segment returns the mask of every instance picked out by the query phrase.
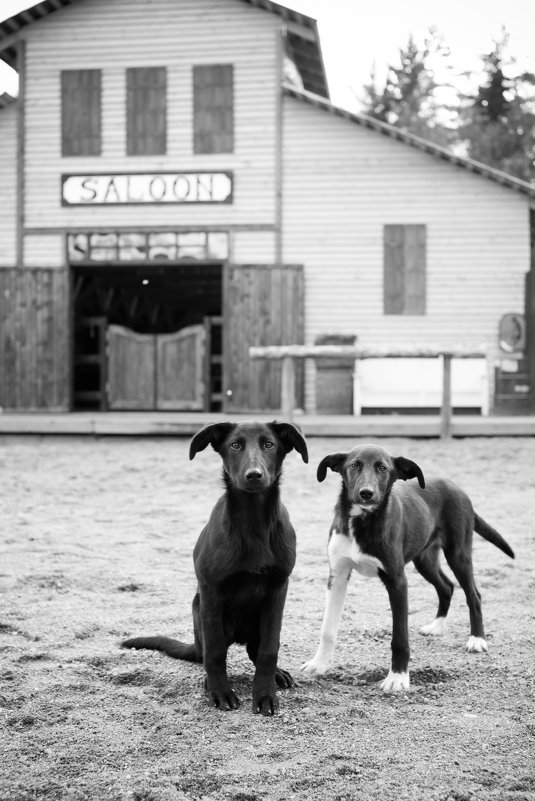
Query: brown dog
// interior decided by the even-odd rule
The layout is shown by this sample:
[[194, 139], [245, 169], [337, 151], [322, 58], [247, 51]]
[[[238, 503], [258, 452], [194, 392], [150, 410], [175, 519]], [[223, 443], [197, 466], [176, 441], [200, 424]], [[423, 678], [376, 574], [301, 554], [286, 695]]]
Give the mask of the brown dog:
[[295, 533], [279, 494], [279, 484], [284, 457], [294, 448], [300, 453], [304, 462], [309, 462], [306, 444], [299, 428], [287, 423], [237, 423], [226, 422], [206, 426], [193, 437], [190, 448], [190, 459], [209, 445], [222, 457], [225, 491], [216, 504], [196, 544], [193, 555], [198, 587], [193, 603], [194, 643], [189, 645], [167, 637], [137, 637], [124, 642], [123, 647], [156, 649], [176, 658], [204, 663], [206, 674], [205, 688], [209, 700], [219, 709], [236, 709], [240, 702], [228, 680], [226, 668], [227, 649], [233, 643], [245, 644], [250, 658], [256, 667], [253, 685], [253, 711], [271, 716], [278, 709], [276, 686], [287, 688], [294, 685], [291, 675], [277, 666], [280, 633], [289, 578], [295, 562]]
[[[389, 595], [393, 622], [391, 670], [381, 686], [385, 692], [409, 689], [409, 651], [407, 583], [404, 570], [405, 564], [412, 560], [422, 576], [435, 586], [439, 601], [436, 620], [419, 631], [427, 636], [443, 633], [454, 586], [438, 565], [440, 549], [465, 593], [470, 615], [471, 634], [466, 647], [469, 652], [487, 651], [482, 618], [480, 596], [474, 581], [472, 563], [472, 536], [474, 530], [514, 559], [514, 553], [502, 537], [474, 511], [469, 497], [450, 480], [435, 480], [426, 482], [419, 466], [408, 458], [391, 456], [385, 449], [375, 445], [362, 445], [347, 453], [336, 453], [326, 456], [318, 466], [317, 479], [323, 481], [329, 468], [342, 476], [342, 484], [329, 537], [328, 551], [330, 574], [319, 648], [314, 658], [302, 667], [308, 675], [325, 674], [332, 658], [348, 580], [353, 569], [367, 576], [377, 576], [384, 582]], [[414, 478], [420, 485], [400, 483]]]

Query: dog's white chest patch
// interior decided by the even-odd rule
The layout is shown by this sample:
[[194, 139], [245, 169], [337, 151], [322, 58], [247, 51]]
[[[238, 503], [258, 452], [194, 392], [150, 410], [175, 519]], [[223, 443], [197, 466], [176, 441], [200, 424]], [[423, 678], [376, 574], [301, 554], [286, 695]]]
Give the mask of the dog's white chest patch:
[[381, 561], [375, 557], [363, 553], [356, 542], [353, 537], [344, 535], [334, 529], [328, 545], [328, 555], [330, 570], [333, 575], [346, 570], [355, 570], [362, 575], [366, 577], [377, 577], [379, 569], [384, 571], [384, 567]]

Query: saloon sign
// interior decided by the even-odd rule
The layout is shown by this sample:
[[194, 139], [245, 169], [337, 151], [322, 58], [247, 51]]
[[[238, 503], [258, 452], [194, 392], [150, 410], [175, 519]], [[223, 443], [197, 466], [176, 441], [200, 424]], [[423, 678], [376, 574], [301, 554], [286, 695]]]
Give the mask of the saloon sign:
[[232, 202], [232, 174], [225, 172], [197, 172], [193, 173], [148, 173], [62, 175], [62, 205], [112, 205], [139, 204], [228, 203]]

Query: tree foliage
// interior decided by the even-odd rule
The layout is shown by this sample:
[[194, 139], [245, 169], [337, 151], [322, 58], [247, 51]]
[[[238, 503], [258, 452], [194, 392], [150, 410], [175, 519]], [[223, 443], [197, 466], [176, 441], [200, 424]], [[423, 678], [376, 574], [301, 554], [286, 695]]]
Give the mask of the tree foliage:
[[434, 94], [439, 86], [436, 80], [434, 71], [430, 65], [431, 59], [444, 58], [448, 52], [435, 31], [431, 29], [423, 47], [419, 47], [411, 34], [405, 46], [399, 49], [399, 62], [395, 65], [389, 65], [384, 86], [378, 88], [375, 68], [372, 72], [369, 84], [364, 87], [364, 113], [386, 123], [397, 126], [414, 134], [431, 140], [442, 145], [448, 145], [449, 133], [447, 126], [439, 121], [438, 116], [439, 105]]
[[379, 87], [375, 68], [368, 84], [364, 87], [363, 110], [365, 114], [467, 155], [472, 158], [528, 181], [535, 179], [535, 74], [515, 71], [515, 61], [506, 58], [508, 35], [504, 30], [490, 52], [481, 57], [482, 69], [478, 79], [471, 73], [464, 73], [477, 88], [468, 95], [456, 91], [454, 102], [446, 103], [445, 98], [451, 95], [451, 82], [446, 62], [449, 51], [435, 30], [431, 29], [423, 47], [418, 47], [412, 35], [405, 46], [399, 49], [399, 61], [397, 65], [389, 65], [383, 87]]
[[472, 158], [528, 181], [535, 179], [535, 74], [516, 72], [514, 59], [507, 60], [505, 54], [508, 42], [507, 34], [503, 31], [500, 40], [496, 41], [491, 52], [482, 56], [483, 76], [474, 94], [461, 97], [459, 139], [465, 142], [467, 154]]

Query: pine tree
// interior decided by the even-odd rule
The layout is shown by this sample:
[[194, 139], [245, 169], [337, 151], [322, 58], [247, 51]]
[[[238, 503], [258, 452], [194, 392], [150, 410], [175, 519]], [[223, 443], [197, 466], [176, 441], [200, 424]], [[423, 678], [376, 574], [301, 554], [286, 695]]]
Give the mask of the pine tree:
[[446, 56], [447, 51], [435, 30], [431, 29], [423, 48], [419, 48], [411, 34], [406, 45], [399, 49], [399, 62], [397, 66], [389, 65], [384, 87], [380, 89], [377, 85], [375, 67], [372, 71], [370, 83], [364, 87], [363, 112], [372, 117], [443, 145], [447, 145], [451, 134], [447, 127], [437, 119], [438, 106], [435, 96], [435, 91], [438, 87], [434, 73], [428, 62], [433, 58]]
[[482, 56], [483, 78], [475, 94], [463, 97], [459, 138], [465, 140], [467, 156], [528, 181], [535, 180], [535, 75], [528, 73], [515, 74], [515, 60], [506, 61], [505, 53], [508, 45], [508, 34], [503, 30], [501, 38], [495, 42], [491, 52]]

